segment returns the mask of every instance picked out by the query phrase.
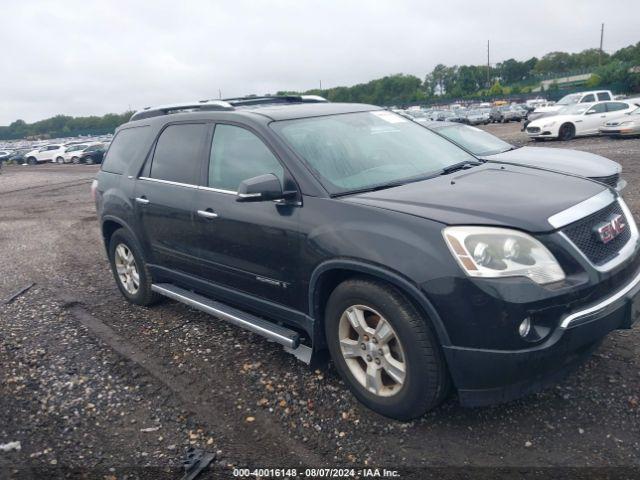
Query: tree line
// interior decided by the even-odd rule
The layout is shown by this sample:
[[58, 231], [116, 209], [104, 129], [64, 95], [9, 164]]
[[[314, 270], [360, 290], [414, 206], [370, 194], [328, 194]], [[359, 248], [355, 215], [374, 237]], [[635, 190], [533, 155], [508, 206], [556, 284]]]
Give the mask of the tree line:
[[41, 139], [48, 138], [70, 137], [82, 135], [101, 135], [111, 133], [120, 125], [128, 121], [133, 112], [125, 112], [121, 114], [115, 114], [111, 113], [101, 116], [74, 117], [62, 115], [58, 115], [51, 118], [39, 121], [29, 124], [22, 120], [16, 120], [8, 126], [0, 126], [0, 140], [35, 138]]
[[[282, 91], [277, 94], [296, 94], [300, 93], [320, 95], [331, 101], [366, 103], [386, 106], [419, 104], [456, 99], [491, 98], [528, 93], [544, 79], [588, 72], [592, 74], [586, 83], [587, 88], [601, 87], [610, 89], [617, 93], [629, 93], [640, 92], [640, 42], [609, 54], [596, 49], [588, 49], [578, 53], [551, 52], [540, 58], [535, 57], [522, 61], [511, 58], [490, 67], [483, 65], [438, 65], [422, 79], [413, 75], [399, 74], [387, 76], [349, 87], [336, 87], [328, 89], [314, 89], [303, 92]], [[120, 125], [128, 120], [133, 112], [127, 112], [120, 114], [108, 114], [103, 116], [73, 117], [61, 115], [29, 124], [20, 119], [7, 126], [0, 126], [0, 140], [27, 138], [49, 138], [112, 133]], [[550, 89], [556, 91], [560, 88], [552, 83]]]
[[[381, 105], [404, 105], [454, 99], [494, 98], [506, 95], [529, 93], [544, 79], [587, 73], [592, 74], [586, 83], [586, 88], [604, 87], [612, 89], [617, 93], [627, 93], [640, 92], [640, 42], [609, 54], [596, 49], [588, 49], [578, 53], [551, 52], [540, 58], [535, 57], [522, 61], [511, 58], [490, 67], [486, 65], [462, 65], [446, 66], [440, 63], [422, 79], [412, 75], [396, 74], [349, 87], [338, 87], [327, 89], [313, 89], [302, 93], [321, 95], [331, 101], [371, 103]], [[552, 84], [551, 89], [558, 90], [557, 86]], [[278, 92], [292, 94], [301, 92]]]

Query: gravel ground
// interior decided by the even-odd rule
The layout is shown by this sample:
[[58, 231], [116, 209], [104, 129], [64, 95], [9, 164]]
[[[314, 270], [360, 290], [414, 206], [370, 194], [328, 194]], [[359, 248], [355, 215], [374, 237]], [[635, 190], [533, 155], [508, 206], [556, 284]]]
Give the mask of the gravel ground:
[[[470, 472], [452, 467], [476, 467], [475, 476], [520, 475], [525, 470], [545, 476], [548, 467], [564, 467], [567, 478], [593, 473], [631, 478], [640, 474], [640, 327], [611, 334], [589, 362], [563, 382], [541, 393], [505, 405], [464, 410], [453, 395], [442, 407], [411, 423], [392, 422], [365, 409], [351, 396], [331, 366], [313, 372], [274, 344], [169, 300], [151, 309], [128, 305], [119, 294], [107, 264], [88, 187], [98, 167], [67, 165], [43, 165], [35, 167], [7, 166], [0, 178], [0, 413], [0, 478], [179, 478], [186, 449], [192, 446], [216, 453], [216, 460], [199, 478], [231, 477], [233, 467], [254, 468], [313, 467], [384, 468], [399, 470], [403, 478], [425, 478], [425, 467], [435, 468], [441, 478]], [[637, 217], [640, 212], [640, 139], [618, 140], [593, 138], [562, 142], [545, 142], [544, 146], [569, 147], [601, 154], [620, 162], [629, 185], [624, 195]], [[517, 124], [487, 125], [487, 130], [517, 145], [528, 142]], [[7, 306], [1, 301], [33, 281], [36, 285]], [[20, 442], [20, 450], [1, 451], [7, 442]]]

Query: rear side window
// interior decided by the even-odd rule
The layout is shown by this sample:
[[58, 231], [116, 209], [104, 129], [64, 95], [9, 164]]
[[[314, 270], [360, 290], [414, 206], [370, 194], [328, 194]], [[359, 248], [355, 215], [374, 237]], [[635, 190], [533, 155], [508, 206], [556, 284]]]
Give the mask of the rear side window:
[[607, 92], [601, 92], [597, 94], [597, 96], [599, 101], [611, 100], [610, 94]]
[[150, 177], [157, 179], [193, 185], [198, 184], [204, 143], [209, 126], [205, 124], [180, 124], [178, 125], [171, 125], [164, 129], [157, 142], [151, 167]]
[[609, 102], [605, 105], [607, 105], [607, 110], [610, 112], [624, 110], [628, 108], [628, 104], [621, 102]]
[[283, 182], [284, 171], [282, 166], [274, 155], [264, 143], [253, 133], [243, 128], [230, 125], [218, 124], [215, 128], [211, 152], [208, 177], [208, 186], [214, 188], [230, 191], [237, 191], [240, 182], [264, 174], [273, 173]]
[[116, 135], [112, 142], [102, 166], [102, 170], [110, 173], [123, 174], [130, 162], [141, 154], [142, 150], [145, 146], [149, 129], [148, 125], [120, 130]]

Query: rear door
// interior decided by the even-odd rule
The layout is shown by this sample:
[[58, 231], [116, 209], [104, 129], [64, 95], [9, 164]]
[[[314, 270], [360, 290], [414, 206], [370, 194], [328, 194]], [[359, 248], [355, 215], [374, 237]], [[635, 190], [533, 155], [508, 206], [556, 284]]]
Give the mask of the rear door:
[[236, 202], [236, 192], [241, 181], [263, 174], [274, 173], [289, 190], [295, 188], [293, 182], [274, 153], [256, 133], [244, 127], [230, 124], [217, 124], [214, 131], [204, 177], [205, 183], [197, 193], [196, 206], [196, 220], [200, 235], [197, 249], [202, 276], [211, 282], [286, 305], [293, 305], [291, 284], [296, 277], [297, 270], [298, 222], [298, 206], [279, 204], [273, 201], [242, 203]]
[[194, 203], [201, 172], [209, 126], [205, 123], [180, 123], [167, 125], [159, 135], [152, 154], [144, 168], [143, 173], [137, 180], [135, 190], [136, 210], [139, 224], [142, 228], [147, 248], [152, 254], [151, 262], [167, 270], [167, 273], [175, 272], [198, 275], [199, 271], [196, 258], [193, 253], [199, 233], [194, 222]]

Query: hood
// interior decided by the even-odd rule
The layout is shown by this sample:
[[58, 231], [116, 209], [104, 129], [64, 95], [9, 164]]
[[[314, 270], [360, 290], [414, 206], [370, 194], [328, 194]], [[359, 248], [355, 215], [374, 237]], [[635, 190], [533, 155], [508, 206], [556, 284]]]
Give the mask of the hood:
[[481, 158], [491, 161], [514, 163], [522, 165], [543, 168], [588, 177], [605, 177], [620, 174], [621, 168], [619, 164], [602, 156], [586, 152], [568, 149], [544, 147], [525, 147], [517, 148], [517, 149]]
[[397, 187], [345, 197], [345, 201], [391, 210], [433, 220], [449, 225], [485, 225], [510, 227], [532, 232], [547, 232], [554, 229], [548, 222], [549, 217], [604, 191], [606, 187], [591, 181], [547, 171], [517, 166], [507, 166], [488, 163], [473, 168]]
[[558, 111], [566, 105], [553, 105], [551, 106], [539, 107], [534, 110], [534, 113], [545, 113], [556, 112]]

